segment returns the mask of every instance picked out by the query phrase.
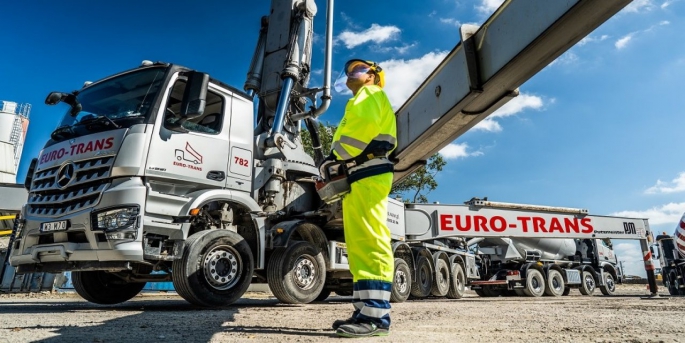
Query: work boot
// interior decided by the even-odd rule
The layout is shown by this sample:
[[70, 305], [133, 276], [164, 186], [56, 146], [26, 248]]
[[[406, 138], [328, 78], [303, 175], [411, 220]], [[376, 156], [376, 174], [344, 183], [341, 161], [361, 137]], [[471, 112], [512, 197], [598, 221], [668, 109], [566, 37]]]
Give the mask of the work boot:
[[376, 324], [372, 323], [361, 323], [357, 322], [359, 323], [341, 325], [336, 331], [336, 334], [341, 337], [354, 338], [366, 337], [377, 336], [387, 336], [389, 333], [389, 329], [385, 328], [379, 328]]
[[356, 323], [356, 319], [354, 317], [350, 317], [350, 318], [342, 320], [335, 320], [332, 325], [333, 330], [337, 330], [340, 326], [350, 324], [354, 324]]

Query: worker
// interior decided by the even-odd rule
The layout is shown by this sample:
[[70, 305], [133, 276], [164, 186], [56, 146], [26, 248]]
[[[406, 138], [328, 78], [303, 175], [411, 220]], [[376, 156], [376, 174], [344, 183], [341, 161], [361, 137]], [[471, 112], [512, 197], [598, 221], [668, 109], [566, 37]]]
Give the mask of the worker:
[[350, 319], [334, 321], [333, 327], [339, 336], [352, 337], [385, 336], [390, 332], [390, 300], [393, 278], [394, 261], [389, 228], [386, 224], [388, 196], [392, 186], [394, 165], [387, 157], [396, 148], [396, 124], [394, 112], [383, 88], [385, 82], [383, 69], [374, 62], [354, 59], [347, 62], [343, 71], [335, 84], [339, 92], [343, 84], [354, 94], [346, 106], [344, 115], [333, 137], [332, 152], [328, 159], [355, 163], [347, 172], [351, 191], [343, 197], [342, 202], [345, 241], [347, 245], [348, 260], [353, 279], [353, 301], [354, 311]]

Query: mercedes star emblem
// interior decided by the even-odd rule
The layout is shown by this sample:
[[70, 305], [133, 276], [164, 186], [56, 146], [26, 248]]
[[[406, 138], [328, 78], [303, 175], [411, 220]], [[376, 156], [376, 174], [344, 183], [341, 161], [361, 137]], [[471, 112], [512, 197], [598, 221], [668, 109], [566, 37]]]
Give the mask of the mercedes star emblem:
[[69, 185], [74, 177], [75, 171], [75, 166], [73, 162], [67, 162], [61, 166], [57, 172], [56, 178], [56, 182], [59, 188], [64, 188]]

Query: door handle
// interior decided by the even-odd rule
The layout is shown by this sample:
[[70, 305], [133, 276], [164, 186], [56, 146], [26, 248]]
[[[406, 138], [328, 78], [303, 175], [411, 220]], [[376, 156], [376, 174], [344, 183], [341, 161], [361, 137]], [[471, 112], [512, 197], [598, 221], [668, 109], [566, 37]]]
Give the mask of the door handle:
[[223, 181], [225, 178], [225, 172], [221, 171], [209, 171], [207, 175], [207, 179], [213, 180], [216, 181]]

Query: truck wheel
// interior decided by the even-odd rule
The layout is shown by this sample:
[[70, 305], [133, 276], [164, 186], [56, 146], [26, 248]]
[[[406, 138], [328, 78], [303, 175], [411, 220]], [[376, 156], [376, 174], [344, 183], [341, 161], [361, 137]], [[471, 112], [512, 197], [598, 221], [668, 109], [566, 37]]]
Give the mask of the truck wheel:
[[501, 294], [502, 296], [502, 291], [498, 289], [496, 289], [492, 287], [487, 286], [483, 286], [483, 288], [482, 290], [486, 298], [487, 297], [499, 297]]
[[474, 289], [473, 291], [480, 297], [486, 297], [485, 292], [484, 294], [483, 289]]
[[545, 281], [543, 276], [541, 272], [535, 269], [528, 269], [526, 277], [526, 286], [524, 292], [527, 296], [532, 297], [539, 297], [543, 295], [545, 291]]
[[430, 261], [426, 256], [420, 256], [416, 263], [417, 274], [415, 278], [412, 279], [411, 295], [415, 297], [422, 298], [426, 297], [430, 294], [433, 281], [433, 275], [431, 266]]
[[172, 277], [174, 288], [179, 295], [189, 302], [198, 306], [211, 307], [226, 306], [235, 302], [245, 293], [251, 282], [254, 269], [253, 256], [248, 244], [242, 236], [235, 232], [226, 230], [206, 230], [195, 233], [188, 238], [181, 258], [174, 261], [172, 269]]
[[551, 268], [548, 272], [546, 285], [545, 290], [545, 295], [552, 296], [561, 296], [563, 293], [565, 288], [565, 284], [562, 276], [560, 272]]
[[444, 297], [448, 292], [450, 288], [450, 275], [449, 268], [447, 262], [441, 259], [438, 259], [436, 265], [431, 291], [431, 295], [439, 297]]
[[603, 280], [604, 285], [599, 287], [602, 294], [605, 295], [609, 296], [614, 295], [616, 288], [615, 281], [612, 275], [613, 274], [611, 274], [607, 272], [603, 272], [602, 274]]
[[447, 298], [452, 299], [459, 299], [463, 297], [466, 282], [465, 281], [465, 274], [462, 266], [458, 263], [452, 263], [452, 271], [450, 277], [450, 281], [449, 290], [447, 294]]
[[518, 296], [526, 296], [526, 294], [524, 290], [522, 289], [514, 289], [515, 294]]
[[394, 276], [391, 295], [390, 302], [396, 303], [400, 303], [406, 301], [410, 295], [411, 289], [411, 274], [410, 269], [407, 263], [403, 259], [399, 258], [394, 258]]
[[563, 291], [562, 296], [568, 296], [570, 294], [571, 288], [568, 286], [566, 286]]
[[582, 272], [582, 277], [581, 284], [579, 290], [582, 295], [592, 295], [594, 292], [596, 287], [596, 283], [592, 273], [585, 271]]
[[143, 289], [146, 284], [145, 282], [127, 282], [113, 274], [103, 271], [76, 271], [71, 273], [72, 277], [72, 282], [77, 293], [86, 300], [93, 303], [107, 305], [115, 304], [124, 302], [134, 297]]
[[332, 292], [330, 289], [324, 288], [321, 292], [316, 298], [315, 301], [316, 301], [320, 302], [325, 300], [329, 297]]
[[322, 252], [310, 242], [302, 241], [294, 243], [286, 248], [278, 248], [274, 250], [268, 262], [267, 279], [269, 286], [275, 297], [284, 303], [293, 304], [303, 304], [313, 302], [321, 292], [324, 286], [326, 277], [326, 265]]

